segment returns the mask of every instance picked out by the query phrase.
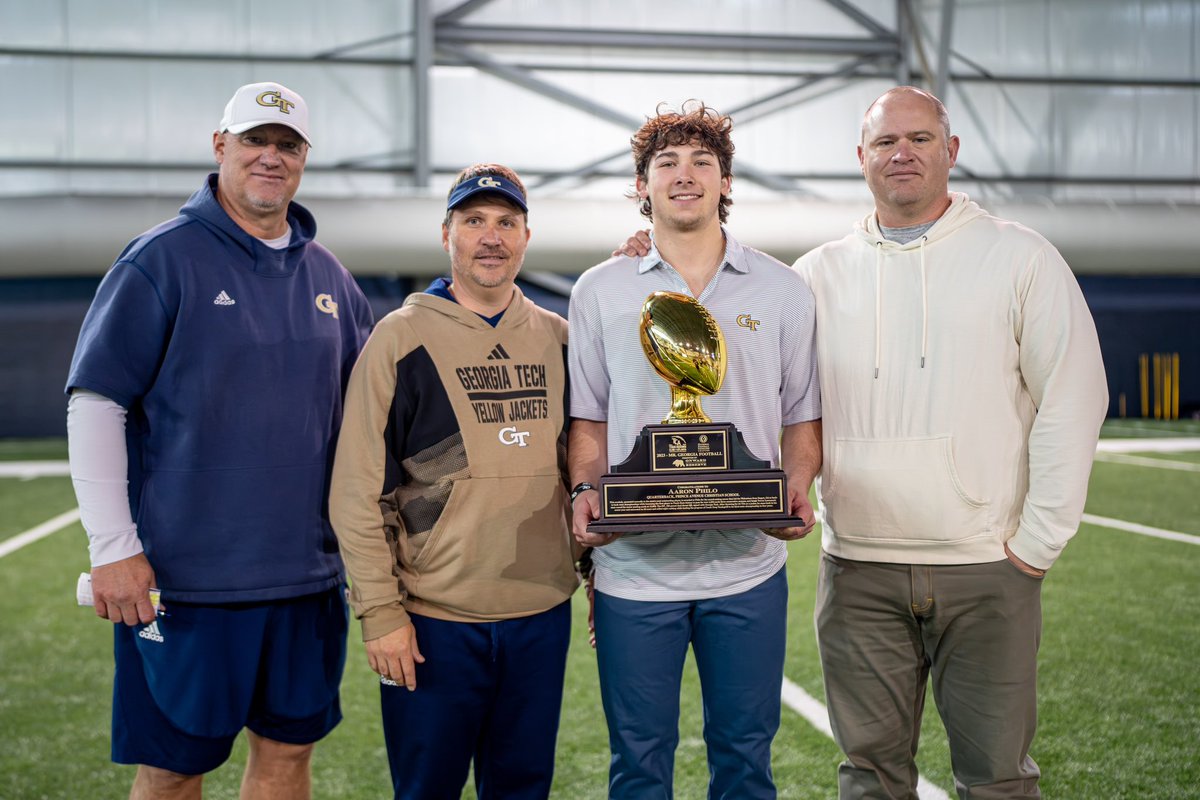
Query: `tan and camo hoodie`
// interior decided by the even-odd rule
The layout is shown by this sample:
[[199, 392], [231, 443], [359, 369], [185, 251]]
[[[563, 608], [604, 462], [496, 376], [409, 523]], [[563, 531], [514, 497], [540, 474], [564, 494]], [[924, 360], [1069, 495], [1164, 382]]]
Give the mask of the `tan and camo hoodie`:
[[362, 621], [364, 639], [376, 638], [408, 624], [408, 612], [451, 621], [482, 622], [527, 616], [547, 610], [566, 600], [578, 585], [565, 479], [567, 325], [561, 317], [539, 308], [515, 288], [514, 299], [496, 327], [455, 302], [430, 294], [415, 294], [378, 324], [357, 361], [349, 383], [330, 492], [330, 514], [351, 582], [351, 605]]

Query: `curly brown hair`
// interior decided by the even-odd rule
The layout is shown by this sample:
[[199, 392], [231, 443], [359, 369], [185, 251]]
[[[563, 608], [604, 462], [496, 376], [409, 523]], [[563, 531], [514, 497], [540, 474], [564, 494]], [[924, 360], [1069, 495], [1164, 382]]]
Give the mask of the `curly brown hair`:
[[[731, 178], [734, 147], [731, 137], [732, 121], [729, 116], [721, 114], [698, 100], [687, 100], [678, 112], [659, 104], [655, 117], [649, 119], [630, 139], [636, 174], [643, 182], [647, 182], [649, 164], [656, 153], [668, 147], [685, 145], [695, 140], [717, 156], [723, 178]], [[640, 202], [639, 210], [643, 216], [652, 219], [652, 210], [649, 198], [642, 200], [634, 189], [626, 195]], [[721, 196], [718, 207], [720, 223], [726, 222], [733, 200], [726, 195]]]
[[[451, 184], [447, 196], [447, 202], [459, 184], [468, 179], [484, 176], [497, 176], [505, 178], [517, 186], [523, 198], [528, 201], [527, 191], [522, 181], [515, 171], [503, 165], [492, 163], [477, 163], [461, 170]], [[450, 221], [452, 209], [447, 209], [444, 219], [443, 224], [448, 226]], [[522, 210], [522, 214], [528, 223], [528, 213]], [[516, 208], [515, 204], [510, 204]]]

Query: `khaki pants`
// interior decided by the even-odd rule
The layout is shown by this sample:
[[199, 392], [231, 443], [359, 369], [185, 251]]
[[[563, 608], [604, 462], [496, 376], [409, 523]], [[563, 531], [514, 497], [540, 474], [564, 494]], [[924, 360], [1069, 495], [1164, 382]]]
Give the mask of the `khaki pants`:
[[848, 758], [839, 767], [840, 800], [879, 799], [916, 800], [917, 772], [915, 762], [928, 677], [932, 675], [933, 696], [947, 730], [956, 788], [960, 798], [1039, 798], [1039, 769], [1028, 754], [1036, 726], [1036, 657], [1041, 635], [1040, 580], [1026, 576], [1006, 560], [984, 564], [933, 566], [850, 561], [822, 553], [815, 618], [833, 736]]

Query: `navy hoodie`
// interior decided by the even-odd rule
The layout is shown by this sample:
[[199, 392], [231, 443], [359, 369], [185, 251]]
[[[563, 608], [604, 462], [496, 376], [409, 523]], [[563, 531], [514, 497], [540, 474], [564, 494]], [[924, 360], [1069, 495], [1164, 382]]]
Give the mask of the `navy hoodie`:
[[215, 200], [217, 177], [214, 173], [182, 208], [179, 216], [141, 235], [127, 246], [102, 282], [82, 326], [66, 388], [96, 391], [127, 408], [130, 503], [139, 534], [165, 601], [220, 603], [281, 599], [319, 592], [342, 582], [342, 567], [328, 519], [327, 490], [345, 382], [373, 323], [369, 306], [353, 279], [328, 250], [315, 242], [316, 221], [304, 207], [291, 202], [287, 216], [293, 237], [286, 249], [273, 250], [238, 227]]

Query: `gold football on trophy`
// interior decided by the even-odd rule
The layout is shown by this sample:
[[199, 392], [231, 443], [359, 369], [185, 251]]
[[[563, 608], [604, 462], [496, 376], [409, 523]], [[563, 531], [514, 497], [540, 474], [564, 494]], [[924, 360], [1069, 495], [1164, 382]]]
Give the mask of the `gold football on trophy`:
[[672, 408], [663, 423], [707, 423], [712, 421], [703, 411], [700, 404], [701, 396], [714, 394], [720, 389], [726, 370], [726, 347], [721, 329], [707, 309], [693, 298], [685, 294], [659, 291], [648, 296], [643, 306], [640, 324], [640, 340], [647, 358], [657, 373], [672, 387]]

